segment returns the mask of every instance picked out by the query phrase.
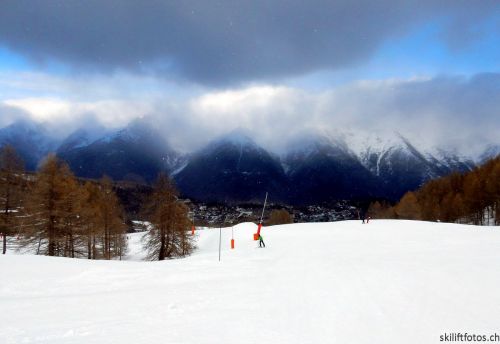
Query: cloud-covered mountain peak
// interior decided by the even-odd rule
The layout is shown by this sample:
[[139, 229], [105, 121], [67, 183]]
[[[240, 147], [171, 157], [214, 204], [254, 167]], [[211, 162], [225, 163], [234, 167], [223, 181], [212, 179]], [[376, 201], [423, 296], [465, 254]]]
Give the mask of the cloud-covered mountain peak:
[[283, 155], [286, 159], [290, 159], [291, 157], [300, 158], [306, 158], [316, 154], [351, 154], [348, 146], [342, 137], [332, 135], [327, 132], [319, 130], [305, 130], [296, 134], [289, 139], [286, 145], [285, 151]]
[[486, 148], [482, 154], [477, 159], [479, 163], [483, 163], [489, 159], [499, 156], [500, 156], [500, 144], [494, 145], [495, 144], [491, 144], [486, 147]]
[[266, 191], [272, 193], [276, 200], [284, 200], [283, 194], [287, 185], [286, 177], [278, 159], [273, 156], [267, 151], [255, 143], [245, 131], [236, 130], [213, 141], [205, 147], [190, 156], [186, 165], [182, 170], [176, 171], [175, 176], [176, 181], [181, 190], [190, 197], [200, 200], [211, 201], [222, 200], [230, 202], [235, 201], [255, 201], [263, 197]]
[[43, 125], [26, 119], [22, 119], [15, 122], [6, 127], [0, 129], [0, 146], [9, 144], [15, 148], [26, 164], [26, 168], [33, 170], [36, 168], [40, 160], [47, 154], [53, 151], [57, 148], [58, 142], [56, 139], [52, 138], [49, 131]]
[[5, 127], [1, 129], [4, 136], [12, 136], [20, 134], [45, 135], [49, 135], [47, 128], [42, 124], [35, 122], [25, 118], [22, 118]]
[[343, 141], [355, 155], [362, 157], [367, 154], [384, 152], [390, 149], [406, 149], [407, 147], [404, 137], [397, 132], [393, 131], [385, 131], [381, 132], [371, 131], [372, 132], [347, 130], [343, 132], [334, 134], [338, 139]]
[[78, 129], [72, 133], [65, 139], [63, 140], [58, 149], [58, 153], [68, 151], [74, 149], [81, 148], [87, 146], [105, 136], [109, 130], [99, 125], [93, 125], [91, 126], [83, 127]]
[[237, 128], [226, 134], [221, 136], [218, 138], [212, 141], [212, 144], [218, 145], [225, 144], [230, 144], [236, 146], [252, 146], [257, 147], [257, 145], [252, 138], [252, 133], [245, 129], [241, 128]]

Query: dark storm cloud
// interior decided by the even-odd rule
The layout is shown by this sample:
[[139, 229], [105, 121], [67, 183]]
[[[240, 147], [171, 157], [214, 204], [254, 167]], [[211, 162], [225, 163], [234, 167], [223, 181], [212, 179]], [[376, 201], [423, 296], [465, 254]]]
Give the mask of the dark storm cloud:
[[417, 24], [438, 18], [449, 18], [447, 32], [443, 37], [451, 37], [453, 46], [460, 45], [454, 28], [470, 27], [480, 18], [498, 10], [498, 1], [388, 1], [358, 1], [238, 0], [216, 1], [199, 0], [173, 1], [117, 1], [111, 0], [59, 1], [3, 0], [0, 4], [0, 43], [35, 60], [58, 59], [80, 69], [92, 69], [103, 71], [122, 69], [188, 79], [197, 82], [212, 84], [253, 80], [271, 80], [278, 77], [292, 76], [317, 70], [341, 68], [365, 62], [385, 40], [402, 35]]

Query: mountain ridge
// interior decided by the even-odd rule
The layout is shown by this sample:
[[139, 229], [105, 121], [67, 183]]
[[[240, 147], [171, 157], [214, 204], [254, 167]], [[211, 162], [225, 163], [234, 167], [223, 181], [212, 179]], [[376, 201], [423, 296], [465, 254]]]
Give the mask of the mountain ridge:
[[233, 202], [247, 202], [262, 198], [266, 191], [272, 193], [277, 201], [291, 204], [328, 202], [340, 199], [360, 199], [377, 197], [397, 200], [405, 192], [417, 188], [428, 180], [455, 172], [467, 172], [499, 150], [497, 146], [490, 146], [477, 162], [459, 155], [456, 151], [449, 151], [439, 148], [432, 150], [421, 150], [401, 134], [364, 137], [350, 133], [331, 134], [309, 131], [296, 136], [290, 140], [286, 150], [280, 154], [266, 149], [256, 143], [251, 133], [243, 129], [237, 129], [215, 139], [197, 151], [183, 155], [170, 147], [160, 130], [146, 120], [140, 118], [130, 123], [127, 127], [113, 131], [98, 127], [94, 129], [82, 128], [60, 141], [54, 140], [43, 126], [24, 121], [0, 129], [0, 145], [12, 144], [27, 163], [27, 168], [33, 170], [48, 152], [57, 152], [58, 156], [68, 163], [77, 176], [92, 178], [99, 178], [105, 174], [117, 180], [125, 180], [151, 184], [160, 172], [169, 173], [177, 183], [183, 196], [206, 201]]

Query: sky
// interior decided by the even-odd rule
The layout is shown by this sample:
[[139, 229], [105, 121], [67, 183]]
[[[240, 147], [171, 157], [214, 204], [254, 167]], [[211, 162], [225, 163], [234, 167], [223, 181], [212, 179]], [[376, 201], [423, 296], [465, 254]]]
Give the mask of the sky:
[[253, 134], [256, 141], [271, 147], [278, 147], [291, 136], [304, 130], [335, 132], [374, 133], [399, 132], [422, 144], [455, 148], [466, 153], [477, 153], [488, 144], [500, 144], [500, 2], [496, 1], [442, 0], [438, 1], [266, 0], [243, 1], [239, 0], [130, 1], [100, 0], [75, 1], [41, 0], [1, 0], [0, 5], [0, 128], [26, 117], [48, 125], [56, 136], [64, 136], [81, 126], [100, 125], [113, 129], [122, 127], [135, 118], [149, 118], [156, 123], [172, 146], [183, 151], [193, 151], [213, 138], [236, 128], [244, 128]]

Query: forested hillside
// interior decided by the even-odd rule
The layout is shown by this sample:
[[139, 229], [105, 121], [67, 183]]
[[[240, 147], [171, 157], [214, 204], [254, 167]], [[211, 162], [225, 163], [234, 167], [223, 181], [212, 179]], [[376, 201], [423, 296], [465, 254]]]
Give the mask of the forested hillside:
[[371, 204], [368, 212], [371, 216], [381, 218], [394, 218], [465, 223], [480, 225], [500, 225], [500, 155], [470, 172], [464, 174], [454, 173], [448, 176], [429, 181], [416, 191], [406, 193], [397, 204], [393, 207], [378, 201]]

